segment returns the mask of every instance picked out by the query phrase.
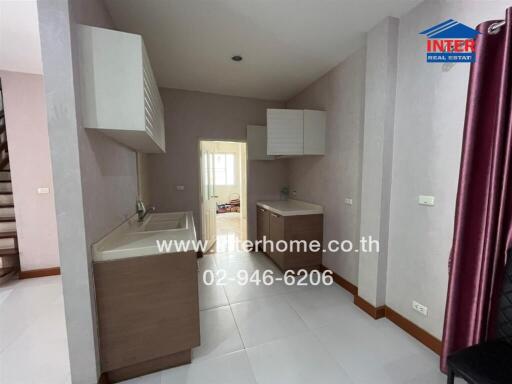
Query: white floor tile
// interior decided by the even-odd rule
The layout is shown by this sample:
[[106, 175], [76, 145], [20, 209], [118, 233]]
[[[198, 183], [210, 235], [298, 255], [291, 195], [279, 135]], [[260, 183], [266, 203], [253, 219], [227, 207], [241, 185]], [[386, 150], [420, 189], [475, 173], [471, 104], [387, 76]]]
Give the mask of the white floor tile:
[[303, 334], [293, 336], [247, 349], [248, 356], [258, 384], [309, 384], [314, 383], [331, 384], [347, 384], [352, 382], [342, 368], [335, 362], [312, 334], [308, 332]]
[[200, 325], [201, 345], [192, 350], [192, 357], [193, 361], [209, 358], [241, 350], [244, 348], [238, 329], [229, 306], [222, 307], [206, 310], [200, 312]]
[[192, 364], [168, 370], [162, 372], [162, 379], [161, 384], [256, 384], [254, 376], [245, 351], [239, 351], [215, 358], [191, 363]]
[[154, 373], [139, 377], [128, 380], [121, 382], [123, 384], [161, 384], [162, 382], [162, 372], [157, 372], [155, 373]]
[[[201, 346], [193, 348], [193, 363], [127, 381], [126, 384], [240, 384], [334, 383], [375, 384], [444, 384], [447, 378], [439, 372], [439, 357], [386, 319], [375, 321], [355, 306], [351, 295], [338, 286], [298, 288], [285, 286], [283, 282], [276, 282], [273, 286], [255, 285], [240, 286], [237, 281], [227, 281], [226, 287], [199, 285], [200, 304], [201, 310]], [[61, 283], [60, 276], [11, 282], [0, 289], [0, 384], [70, 384], [70, 377]], [[235, 276], [239, 270], [256, 271], [273, 270], [277, 276], [281, 274], [270, 260], [262, 254], [227, 252], [206, 256], [197, 261], [200, 281], [205, 270], [225, 270], [227, 278]]]
[[[62, 297], [62, 287], [60, 277], [47, 277], [43, 278], [20, 280], [14, 280], [5, 285], [0, 288], [0, 354], [9, 345], [23, 334], [30, 326], [36, 322], [39, 317], [46, 314], [49, 307]], [[64, 316], [63, 307], [61, 309], [62, 318]]]
[[306, 325], [293, 309], [290, 307], [284, 297], [280, 296], [271, 297], [243, 302], [232, 305], [232, 310], [243, 341], [246, 348], [258, 345], [270, 341], [288, 336], [293, 334], [307, 331]]
[[26, 330], [8, 345], [0, 355], [0, 383], [19, 384], [64, 384], [68, 381], [69, 369], [69, 358], [67, 345], [66, 330], [63, 308], [62, 304], [58, 301], [52, 305], [48, 305], [44, 313], [33, 320]]
[[288, 302], [311, 329], [324, 326], [331, 323], [337, 323], [345, 321], [345, 318], [356, 316], [362, 318], [368, 317], [367, 315], [359, 314], [359, 310], [352, 304], [353, 296], [338, 286], [318, 286], [289, 293], [285, 295]]

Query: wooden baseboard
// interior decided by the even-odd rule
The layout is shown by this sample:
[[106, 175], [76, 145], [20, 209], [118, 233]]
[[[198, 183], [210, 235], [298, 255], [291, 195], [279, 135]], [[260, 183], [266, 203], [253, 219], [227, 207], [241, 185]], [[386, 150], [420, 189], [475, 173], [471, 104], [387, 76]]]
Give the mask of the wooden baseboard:
[[340, 286], [355, 296], [356, 296], [358, 292], [358, 287], [353, 284], [339, 275], [335, 272], [327, 268], [323, 265], [322, 264], [319, 268], [321, 272], [326, 270], [330, 270], [332, 272], [333, 280]]
[[365, 312], [373, 318], [377, 320], [378, 319], [385, 317], [385, 312], [386, 308], [385, 306], [375, 307], [371, 304], [357, 295], [355, 295], [354, 298], [354, 304]]
[[[440, 355], [442, 350], [442, 342], [434, 336], [401, 315], [388, 306], [375, 307], [358, 296], [358, 288], [354, 285], [334, 272], [333, 270], [333, 280], [343, 288], [354, 295], [354, 304], [360, 308], [375, 319], [386, 318], [407, 333], [413, 337], [437, 354]], [[328, 270], [324, 265], [320, 265], [320, 271]]]
[[437, 354], [440, 355], [442, 350], [442, 342], [438, 339], [423, 329], [418, 326], [395, 311], [389, 307], [386, 306], [385, 312], [386, 318], [393, 322], [396, 325], [416, 339]]
[[60, 267], [54, 267], [52, 268], [48, 268], [31, 270], [21, 271], [19, 273], [19, 279], [35, 278], [42, 277], [59, 275], [61, 274]]

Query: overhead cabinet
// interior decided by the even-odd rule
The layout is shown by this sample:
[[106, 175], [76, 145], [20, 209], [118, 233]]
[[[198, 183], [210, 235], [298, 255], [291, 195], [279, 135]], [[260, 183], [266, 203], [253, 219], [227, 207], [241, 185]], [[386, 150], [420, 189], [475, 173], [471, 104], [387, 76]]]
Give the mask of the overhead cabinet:
[[247, 156], [249, 160], [273, 160], [275, 157], [267, 154], [267, 126], [247, 125]]
[[326, 117], [324, 111], [283, 109], [267, 109], [267, 154], [279, 156], [310, 155], [321, 155], [325, 154], [325, 129]]
[[143, 41], [141, 36], [107, 29], [85, 26], [80, 26], [78, 35], [79, 47], [80, 85], [82, 124], [86, 128], [99, 130], [120, 143], [140, 152], [151, 153], [165, 152], [164, 108]]

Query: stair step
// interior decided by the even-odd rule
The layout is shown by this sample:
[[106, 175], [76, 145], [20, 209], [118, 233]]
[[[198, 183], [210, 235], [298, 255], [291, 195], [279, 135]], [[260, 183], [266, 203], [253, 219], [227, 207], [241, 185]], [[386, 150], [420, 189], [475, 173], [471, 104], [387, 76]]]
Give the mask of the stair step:
[[17, 254], [16, 255], [0, 256], [0, 269], [10, 268], [19, 266], [19, 258]]
[[0, 239], [15, 238], [17, 237], [17, 232], [15, 231], [6, 231], [4, 232], [0, 232]]
[[4, 237], [0, 238], [0, 251], [4, 249], [16, 249], [17, 251], [17, 237], [9, 236], [11, 237]]
[[13, 216], [0, 216], [0, 222], [15, 222], [15, 217]]
[[0, 170], [0, 180], [5, 181], [10, 181], [11, 179], [10, 171], [4, 171]]
[[16, 223], [15, 221], [1, 222], [0, 220], [0, 232], [5, 233], [3, 232], [12, 231], [16, 231]]
[[18, 255], [18, 250], [15, 248], [0, 248], [0, 258], [2, 258], [6, 256]]
[[0, 274], [0, 285], [1, 285], [16, 277], [18, 273], [19, 269], [20, 268], [9, 268], [5, 273], [4, 275]]
[[9, 181], [4, 181], [0, 182], [0, 192], [12, 192], [12, 183]]

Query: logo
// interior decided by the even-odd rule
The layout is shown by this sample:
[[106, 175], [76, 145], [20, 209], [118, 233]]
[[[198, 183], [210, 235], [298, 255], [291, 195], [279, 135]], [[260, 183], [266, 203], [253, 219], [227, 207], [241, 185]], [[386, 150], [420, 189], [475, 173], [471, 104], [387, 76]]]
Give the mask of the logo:
[[427, 58], [427, 62], [433, 63], [439, 62], [443, 63], [466, 62], [475, 62], [475, 38], [480, 32], [470, 27], [451, 19], [436, 25], [419, 33], [427, 36], [426, 54]]

